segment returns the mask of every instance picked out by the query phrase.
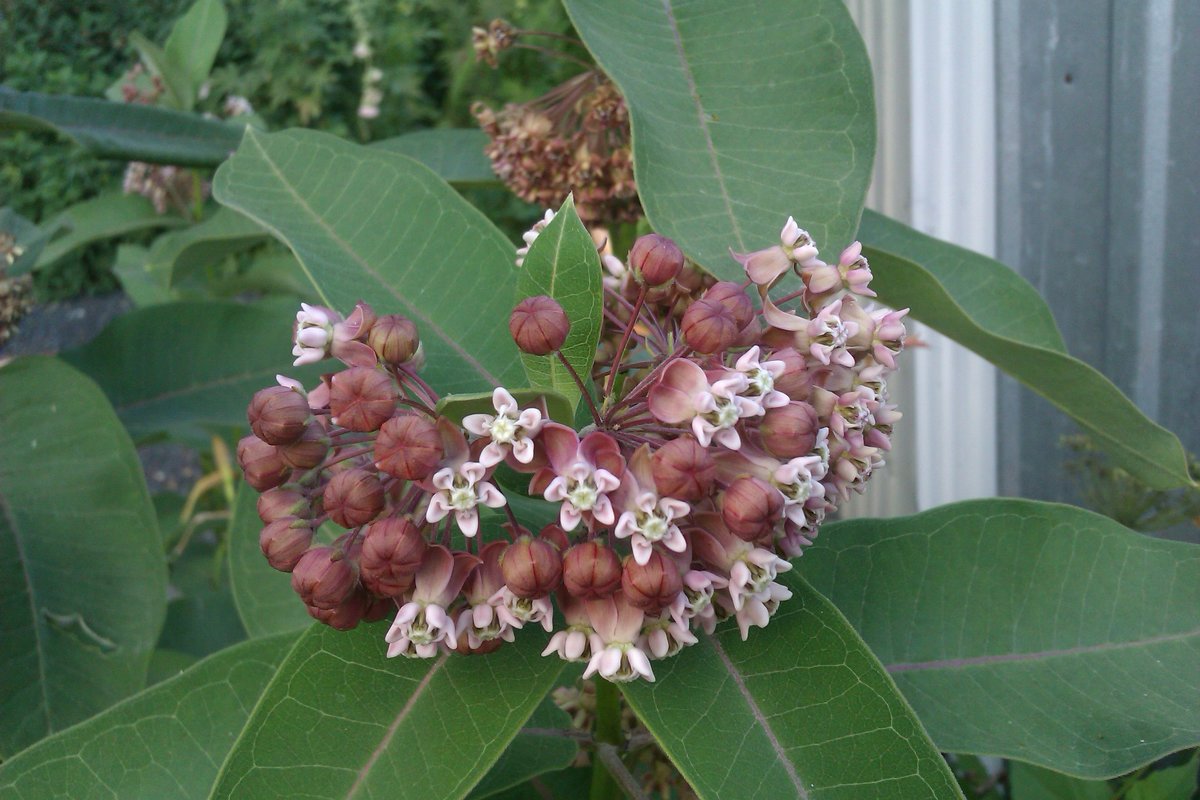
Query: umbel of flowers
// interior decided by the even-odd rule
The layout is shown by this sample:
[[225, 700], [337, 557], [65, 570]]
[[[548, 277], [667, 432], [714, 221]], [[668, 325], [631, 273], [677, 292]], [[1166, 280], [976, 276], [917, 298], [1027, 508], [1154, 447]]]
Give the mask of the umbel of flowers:
[[[806, 232], [789, 219], [776, 245], [735, 257], [746, 270], [745, 284], [696, 279], [675, 243], [654, 233], [636, 240], [626, 263], [606, 256], [605, 329], [593, 374], [597, 398], [576, 375], [593, 420], [581, 431], [549, 419], [543, 401], [519, 402], [507, 388], [494, 388], [490, 411], [453, 418], [438, 414], [439, 394], [420, 377], [424, 356], [415, 325], [399, 315], [378, 315], [362, 302], [345, 318], [331, 309], [304, 305], [297, 316], [294, 353], [298, 365], [333, 356], [346, 365], [309, 389], [286, 377], [255, 395], [247, 411], [253, 433], [239, 443], [238, 458], [248, 482], [260, 492], [261, 550], [274, 568], [291, 573], [293, 587], [314, 618], [340, 629], [388, 617], [388, 655], [427, 658], [445, 652], [490, 653], [530, 625], [553, 633], [543, 654], [588, 663], [586, 672], [616, 681], [654, 678], [652, 661], [672, 656], [730, 617], [745, 637], [766, 624], [791, 592], [776, 579], [811, 542], [824, 518], [882, 466], [896, 412], [885, 385], [904, 340], [903, 312], [869, 307], [871, 272], [856, 243], [827, 264]], [[543, 295], [520, 300], [510, 318], [510, 333], [523, 352], [567, 360], [559, 353], [571, 324], [557, 301]], [[507, 504], [514, 492], [549, 501], [556, 520], [537, 531], [525, 528]], [[803, 289], [773, 300], [768, 290], [789, 272], [798, 273]], [[329, 521], [345, 531], [328, 543], [319, 543], [315, 531]]]

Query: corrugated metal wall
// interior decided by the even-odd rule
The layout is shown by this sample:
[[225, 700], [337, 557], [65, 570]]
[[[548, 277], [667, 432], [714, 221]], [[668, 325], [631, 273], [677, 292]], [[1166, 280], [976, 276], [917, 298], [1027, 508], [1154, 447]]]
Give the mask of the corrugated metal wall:
[[[999, 256], [1035, 284], [1052, 307], [1071, 352], [1104, 372], [1150, 416], [1173, 430], [1193, 452], [1200, 450], [1200, 281], [1195, 255], [1200, 248], [1200, 50], [1193, 45], [1200, 28], [1200, 3], [1195, 0], [1008, 0], [997, 7], [999, 131]], [[1000, 392], [1000, 488], [1006, 494], [1058, 500], [1076, 499], [1062, 469], [1061, 435], [1076, 432], [1072, 422], [1033, 394], [1005, 379]]]

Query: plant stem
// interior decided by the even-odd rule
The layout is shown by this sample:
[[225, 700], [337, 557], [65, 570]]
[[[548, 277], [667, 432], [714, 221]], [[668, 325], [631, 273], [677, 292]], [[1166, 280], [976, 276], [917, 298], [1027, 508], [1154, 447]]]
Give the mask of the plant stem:
[[624, 764], [615, 745], [601, 742], [596, 748], [597, 762], [605, 767], [610, 776], [624, 793], [632, 800], [649, 800], [648, 796], [642, 790], [636, 778]]
[[630, 318], [628, 322], [622, 338], [615, 352], [603, 395], [607, 401], [611, 399], [611, 394], [625, 349], [636, 325], [646, 298], [648, 290], [647, 286], [643, 285], [639, 293]]
[[594, 682], [595, 688], [595, 719], [593, 729], [593, 735], [597, 745], [593, 763], [589, 800], [614, 800], [621, 797], [622, 790], [612, 772], [611, 767], [605, 764], [601, 749], [605, 745], [612, 747], [614, 753], [622, 741], [620, 693], [615, 684], [598, 677]]
[[602, 418], [584, 383], [574, 368], [560, 351], [556, 351], [555, 354], [561, 363], [573, 379], [589, 409], [596, 424], [599, 428], [603, 425]]

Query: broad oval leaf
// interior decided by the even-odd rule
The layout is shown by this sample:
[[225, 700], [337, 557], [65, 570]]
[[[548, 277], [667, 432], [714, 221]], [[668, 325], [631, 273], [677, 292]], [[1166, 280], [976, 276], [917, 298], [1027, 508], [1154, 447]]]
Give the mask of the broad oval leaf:
[[795, 594], [784, 602], [765, 630], [755, 630], [747, 643], [728, 625], [671, 659], [655, 663], [657, 682], [624, 684], [625, 698], [702, 799], [777, 800], [781, 798], [898, 798], [961, 798], [956, 781], [913, 713], [876, 659], [835, 607], [791, 571], [780, 578]]
[[35, 269], [43, 269], [51, 266], [81, 248], [93, 243], [141, 231], [179, 227], [187, 222], [176, 214], [158, 214], [150, 201], [139, 195], [129, 195], [114, 191], [76, 204], [65, 210], [49, 224], [51, 228], [62, 233], [46, 244], [36, 263]]
[[881, 215], [867, 211], [860, 234], [875, 275], [872, 285], [883, 301], [896, 308], [911, 307], [914, 317], [983, 356], [1067, 413], [1092, 435], [1119, 464], [1153, 488], [1168, 489], [1193, 484], [1182, 443], [1170, 432], [1145, 416], [1109, 379], [1092, 367], [1068, 355], [1048, 308], [1032, 286], [1008, 267], [987, 257], [925, 235]]
[[257, 513], [257, 499], [260, 494], [243, 481], [239, 485], [233, 508], [228, 533], [230, 586], [237, 612], [248, 635], [252, 638], [302, 630], [311, 625], [312, 621], [303, 604], [291, 587], [290, 575], [273, 569], [266, 560], [258, 544], [259, 533], [264, 527]]
[[163, 47], [163, 51], [172, 68], [178, 71], [187, 88], [184, 107], [191, 108], [202, 85], [208, 78], [226, 31], [227, 15], [222, 0], [197, 0], [174, 25]]
[[294, 251], [323, 303], [347, 314], [360, 298], [372, 304], [377, 313], [402, 313], [418, 325], [427, 359], [422, 376], [442, 392], [479, 391], [510, 383], [523, 383], [517, 351], [506, 331], [513, 295], [496, 289], [516, 279], [512, 247], [499, 230], [429, 169], [404, 156], [346, 142], [326, 134], [298, 130], [265, 135], [248, 128], [238, 152], [219, 170], [214, 181], [215, 198], [266, 227]]
[[1195, 679], [1200, 656], [1200, 546], [1145, 537], [1099, 515], [1069, 506], [1021, 500], [992, 499], [957, 503], [905, 518], [854, 520], [832, 524], [798, 564], [808, 579], [840, 608], [888, 669], [939, 747], [947, 751], [1006, 756], [1084, 777], [1110, 777], [1178, 749], [1200, 743], [1200, 688]]
[[563, 662], [538, 656], [547, 639], [540, 629], [519, 631], [514, 643], [482, 658], [443, 654], [431, 660], [386, 659], [385, 625], [372, 624], [344, 633], [317, 624], [303, 635], [264, 694], [223, 768], [213, 798], [292, 798], [302, 795], [330, 798], [411, 798], [421, 800], [462, 797], [491, 767], [557, 678]]
[[246, 406], [255, 391], [275, 384], [275, 374], [284, 373], [314, 387], [324, 363], [301, 368], [292, 367], [290, 334], [296, 308], [290, 301], [275, 300], [249, 305], [230, 302], [181, 302], [151, 306], [117, 318], [92, 342], [62, 356], [98, 383], [135, 439], [163, 433], [206, 440], [212, 428], [246, 427]]
[[242, 127], [189, 113], [143, 105], [118, 103], [95, 98], [47, 95], [28, 92], [16, 92], [0, 87], [0, 130], [41, 130], [54, 132], [71, 139], [100, 157], [189, 166], [214, 166], [225, 160], [241, 138]]
[[166, 603], [166, 569], [155, 514], [132, 443], [102, 393], [90, 380], [54, 358], [22, 358], [0, 369], [0, 638], [4, 643], [0, 666], [0, 753], [6, 757], [38, 739], [88, 717], [144, 687], [149, 660], [163, 622]]
[[296, 636], [278, 636], [239, 644], [209, 658], [78, 725], [38, 743], [0, 766], [0, 800], [40, 800], [47, 797], [153, 798], [157, 800], [201, 800], [208, 797], [218, 770], [253, 708]]
[[[538, 236], [523, 259], [514, 304], [526, 297], [545, 295], [557, 300], [570, 322], [570, 331], [560, 351], [586, 386], [590, 383], [590, 376], [603, 321], [602, 273], [595, 243], [576, 213], [573, 198], [569, 196], [551, 221]], [[580, 392], [577, 384], [556, 355], [539, 356], [522, 353], [521, 358], [530, 382], [535, 388], [555, 391], [570, 400], [573, 409], [579, 404]]]
[[871, 70], [865, 46], [841, 0], [756, 0], [738, 3], [716, 0], [642, 2], [638, 0], [565, 0], [565, 6], [584, 42], [623, 92], [630, 110], [637, 185], [648, 218], [657, 231], [676, 240], [687, 255], [707, 269], [741, 281], [740, 270], [728, 256], [729, 248], [746, 252], [776, 243], [784, 220], [792, 214], [823, 248], [841, 248], [853, 240], [872, 169], [876, 135]]
[[552, 698], [545, 697], [525, 725], [489, 771], [467, 796], [468, 800], [482, 800], [509, 790], [541, 774], [568, 768], [578, 754], [578, 742], [561, 734], [571, 732], [571, 718], [555, 704]]
[[501, 182], [494, 172], [484, 149], [490, 140], [486, 133], [477, 128], [465, 129], [433, 129], [416, 131], [372, 143], [370, 147], [402, 154], [414, 159], [428, 167], [452, 185], [460, 188], [480, 186], [500, 186]]
[[270, 236], [263, 228], [244, 216], [228, 208], [218, 207], [212, 215], [200, 223], [158, 238], [150, 249], [146, 269], [151, 272], [168, 275], [170, 284], [174, 286], [196, 271], [218, 264], [226, 257], [270, 240]]

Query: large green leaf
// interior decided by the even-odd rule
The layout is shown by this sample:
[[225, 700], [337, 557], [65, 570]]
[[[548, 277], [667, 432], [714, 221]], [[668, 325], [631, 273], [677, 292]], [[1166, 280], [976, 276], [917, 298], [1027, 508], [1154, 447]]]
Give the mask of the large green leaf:
[[36, 265], [38, 269], [47, 268], [79, 249], [93, 243], [140, 231], [177, 227], [187, 223], [184, 219], [174, 214], [158, 214], [149, 200], [139, 195], [130, 195], [113, 191], [79, 203], [65, 210], [51, 223], [51, 227], [64, 232], [44, 247]]
[[[539, 295], [551, 296], [561, 305], [571, 324], [569, 333], [560, 351], [582, 380], [589, 381], [603, 320], [602, 278], [599, 257], [593, 240], [576, 213], [573, 198], [568, 197], [553, 219], [532, 245], [524, 259], [513, 304], [522, 298]], [[557, 357], [522, 354], [521, 358], [531, 384], [536, 388], [556, 391], [569, 399], [573, 408], [578, 404], [580, 393], [575, 381]]]
[[512, 788], [538, 775], [568, 768], [578, 753], [578, 745], [575, 740], [558, 735], [571, 729], [571, 718], [556, 706], [552, 699], [548, 697], [537, 707], [527, 723], [489, 771], [468, 795], [468, 800], [482, 800]]
[[424, 164], [455, 187], [497, 186], [501, 184], [492, 169], [491, 163], [483, 151], [489, 140], [487, 134], [477, 128], [467, 129], [434, 129], [417, 131], [372, 143], [371, 147], [403, 154]]
[[95, 98], [16, 92], [0, 87], [0, 133], [12, 130], [39, 130], [52, 131], [67, 137], [101, 157], [190, 166], [214, 166], [226, 159], [241, 137], [241, 126], [208, 119], [194, 114], [142, 105], [117, 103]]
[[245, 427], [247, 404], [256, 390], [275, 384], [275, 374], [284, 373], [301, 380], [312, 389], [324, 364], [297, 369], [292, 367], [290, 335], [295, 308], [290, 301], [274, 301], [248, 305], [229, 302], [178, 302], [148, 307], [118, 318], [92, 342], [62, 356], [95, 380], [107, 394], [119, 416], [136, 439], [164, 432], [196, 438], [215, 427]]
[[197, 0], [175, 24], [163, 47], [164, 55], [186, 82], [187, 94], [183, 99], [185, 108], [191, 108], [201, 86], [208, 77], [225, 34], [227, 22], [227, 16], [222, 0]]
[[902, 800], [961, 797], [953, 776], [881, 665], [834, 607], [792, 572], [780, 577], [795, 595], [783, 603], [766, 629], [755, 630], [747, 643], [728, 625], [671, 659], [655, 663], [656, 682], [623, 685], [626, 698], [700, 797], [776, 800], [780, 798], [897, 798]]
[[28, 357], [0, 368], [0, 642], [0, 753], [6, 757], [34, 741], [92, 715], [141, 688], [164, 615], [166, 600], [165, 564], [154, 511], [129, 437], [97, 386], [57, 359]]
[[295, 636], [279, 636], [243, 643], [222, 652], [72, 728], [43, 741], [0, 766], [0, 800], [42, 800], [49, 797], [144, 798], [156, 800], [207, 799], [219, 767]]
[[228, 557], [231, 589], [237, 612], [247, 633], [252, 637], [260, 637], [285, 632], [302, 630], [313, 622], [304, 605], [291, 588], [290, 575], [274, 570], [263, 555], [258, 544], [259, 533], [263, 526], [258, 516], [256, 503], [259, 493], [243, 481], [239, 486], [230, 521]]
[[547, 639], [540, 629], [519, 631], [516, 641], [483, 658], [443, 654], [432, 660], [386, 659], [385, 624], [363, 625], [348, 634], [317, 625], [304, 634], [266, 691], [223, 768], [213, 798], [293, 798], [297, 796], [431, 800], [462, 797], [489, 769], [555, 681], [563, 662], [538, 656]]
[[501, 289], [516, 279], [512, 246], [498, 229], [425, 166], [402, 155], [352, 144], [329, 135], [304, 130], [265, 135], [248, 128], [238, 152], [218, 171], [213, 185], [216, 198], [266, 227], [293, 250], [325, 304], [347, 313], [360, 298], [372, 304], [377, 313], [403, 313], [418, 325], [427, 358], [424, 377], [442, 392], [477, 391], [523, 381], [517, 351], [506, 331], [513, 295]]
[[1009, 771], [1009, 781], [1013, 800], [1111, 800], [1113, 791], [1105, 780], [1087, 780], [1067, 775], [1020, 762], [1012, 762]]
[[1120, 465], [1154, 488], [1168, 489], [1191, 484], [1184, 448], [1174, 435], [1149, 419], [1099, 371], [1068, 355], [1048, 308], [1030, 284], [1009, 268], [989, 258], [920, 233], [886, 217], [870, 212], [864, 214], [861, 234], [875, 277], [872, 284], [883, 301], [896, 308], [911, 307], [913, 316], [983, 356], [1067, 413], [1092, 435]]
[[1200, 546], [1141, 536], [1104, 517], [1074, 507], [1020, 500], [993, 499], [958, 503], [908, 517], [885, 520], [854, 520], [832, 524], [798, 564], [806, 577], [841, 609], [888, 669], [939, 747], [947, 751], [999, 755], [1036, 763], [1085, 778], [1111, 776], [1200, 741], [1200, 688], [1195, 679], [1200, 656]]
[[782, 224], [790, 214], [813, 235], [818, 244], [835, 252], [854, 238], [871, 171], [875, 146], [875, 117], [870, 64], [861, 38], [841, 0], [758, 0], [736, 3], [720, 0], [642, 2], [638, 0], [564, 0], [579, 35], [624, 94], [630, 109], [637, 183], [646, 213], [655, 230], [676, 240], [687, 255], [706, 268], [741, 281], [740, 269], [728, 256], [729, 247], [744, 252], [777, 243]]
[[218, 264], [228, 256], [269, 240], [270, 236], [261, 226], [230, 208], [220, 207], [208, 219], [187, 229], [159, 237], [150, 250], [147, 271], [169, 274], [171, 284], [176, 285], [199, 270]]

